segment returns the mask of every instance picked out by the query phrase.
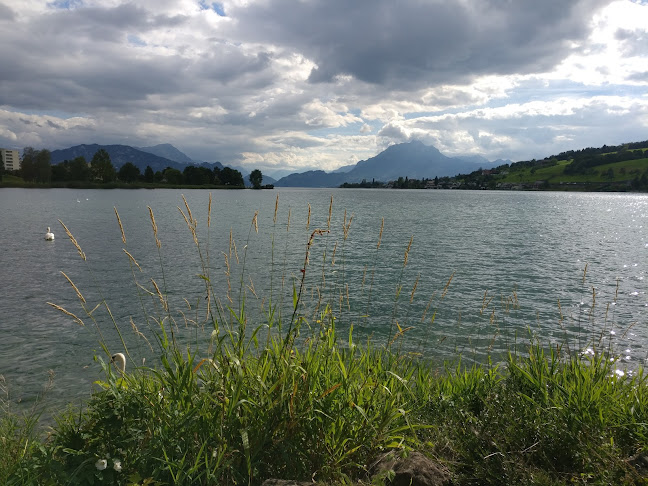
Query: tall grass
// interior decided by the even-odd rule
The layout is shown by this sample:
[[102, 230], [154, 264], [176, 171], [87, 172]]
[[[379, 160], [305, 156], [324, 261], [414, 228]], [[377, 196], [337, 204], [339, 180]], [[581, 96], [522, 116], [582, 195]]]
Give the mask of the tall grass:
[[[210, 244], [211, 196], [203, 233], [186, 200], [180, 211], [198, 255], [204, 295], [180, 310], [168, 293], [161, 251], [164, 243], [151, 208], [149, 212], [162, 280], [146, 279], [138, 260], [127, 248], [127, 234], [115, 209], [142, 316], [130, 320], [133, 332], [130, 339], [114, 318], [102, 293], [95, 307], [69, 277], [64, 276], [78, 298], [81, 312], [54, 306], [80, 324], [92, 323], [104, 354], [96, 357], [104, 376], [84, 407], [60, 414], [47, 439], [35, 436], [38, 414], [29, 415], [21, 422], [15, 414], [5, 413], [0, 421], [0, 480], [12, 484], [259, 484], [270, 477], [342, 483], [368, 482], [370, 465], [386, 451], [423, 451], [445, 467], [456, 484], [641, 484], [643, 471], [638, 465], [648, 442], [648, 389], [642, 369], [625, 378], [617, 375], [612, 348], [594, 344], [592, 354], [581, 354], [582, 346], [543, 346], [531, 334], [526, 344], [511, 343], [509, 356], [498, 362], [466, 363], [462, 356], [440, 368], [417, 354], [404, 352], [412, 304], [419, 279], [406, 289], [403, 279], [413, 241], [406, 245], [385, 343], [358, 336], [345, 314], [351, 307], [344, 275], [345, 245], [353, 217], [344, 217], [341, 241], [331, 233], [331, 202], [326, 226], [312, 229], [309, 212], [306, 228], [310, 235], [300, 260], [304, 263], [297, 275], [287, 274], [288, 244], [283, 248], [281, 275], [274, 275], [278, 198], [275, 207], [271, 238], [270, 296], [258, 296], [251, 273], [246, 267], [249, 248], [258, 236], [258, 212], [253, 216], [242, 248], [230, 233], [228, 248], [220, 254], [225, 264], [225, 295], [219, 295]], [[496, 303], [486, 292], [480, 307], [494, 341], [499, 335], [498, 315], [518, 306], [516, 293]], [[450, 288], [453, 276], [429, 300], [419, 321], [434, 323], [437, 310]], [[383, 229], [381, 224], [373, 257], [373, 267], [364, 272], [367, 284], [364, 320], [369, 311]], [[124, 352], [129, 360], [125, 372], [111, 363], [112, 353]], [[98, 311], [104, 311], [117, 337], [108, 337]], [[327, 267], [335, 265], [336, 253], [341, 271], [328, 283]], [[84, 262], [88, 258], [68, 228], [66, 233]], [[400, 323], [397, 309], [405, 301], [405, 316]]]

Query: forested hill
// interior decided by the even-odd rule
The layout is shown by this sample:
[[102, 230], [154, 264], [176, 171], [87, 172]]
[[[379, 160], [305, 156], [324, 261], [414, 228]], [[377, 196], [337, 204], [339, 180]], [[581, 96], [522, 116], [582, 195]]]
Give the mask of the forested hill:
[[501, 165], [489, 171], [476, 171], [456, 177], [457, 183], [465, 188], [506, 189], [593, 190], [622, 191], [628, 190], [639, 191], [648, 191], [648, 140], [613, 146], [605, 145], [599, 148], [587, 148], [579, 150], [571, 150], [547, 157], [541, 160], [530, 160]]
[[511, 169], [522, 167], [537, 167], [546, 165], [547, 161], [566, 161], [565, 170], [565, 174], [582, 174], [586, 173], [588, 169], [599, 166], [624, 161], [641, 159], [646, 157], [645, 150], [648, 149], [648, 139], [647, 141], [628, 143], [616, 146], [612, 146], [604, 145], [598, 148], [586, 148], [579, 150], [573, 150], [567, 151], [538, 160], [521, 161], [510, 164]]
[[[66, 160], [72, 160], [79, 156], [84, 157], [86, 161], [90, 161], [99, 150], [105, 150], [110, 157], [112, 163], [117, 169], [129, 161], [143, 172], [149, 165], [154, 171], [162, 171], [169, 167], [182, 171], [188, 165], [149, 152], [125, 145], [112, 145], [82, 144], [65, 149], [55, 150], [51, 151], [51, 163], [54, 165], [62, 162]], [[220, 168], [224, 167], [219, 163], [215, 163]]]

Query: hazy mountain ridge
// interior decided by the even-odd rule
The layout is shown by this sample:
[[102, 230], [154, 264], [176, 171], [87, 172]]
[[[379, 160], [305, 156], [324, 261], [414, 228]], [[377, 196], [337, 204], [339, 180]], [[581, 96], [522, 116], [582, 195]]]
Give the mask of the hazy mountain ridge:
[[320, 170], [312, 170], [301, 173], [293, 173], [278, 180], [274, 185], [281, 187], [336, 187], [347, 181], [347, 174], [343, 173], [330, 173]]
[[[215, 167], [224, 168], [223, 164], [216, 162], [211, 163], [194, 161], [170, 144], [161, 144], [156, 146], [137, 148], [127, 145], [113, 144], [109, 145], [91, 144], [81, 144], [64, 149], [59, 149], [51, 151], [51, 163], [55, 164], [81, 156], [89, 163], [97, 151], [104, 149], [109, 155], [113, 166], [118, 169], [127, 162], [131, 162], [143, 172], [149, 165], [155, 172], [162, 171], [168, 167], [183, 171], [188, 165], [203, 166], [211, 169]], [[158, 155], [161, 152], [175, 158], [170, 158]], [[155, 150], [158, 154], [153, 153], [148, 150]], [[181, 162], [188, 159], [189, 163]]]
[[[264, 174], [263, 183], [286, 187], [336, 187], [345, 182], [356, 182], [376, 180], [385, 182], [403, 177], [418, 179], [452, 176], [462, 173], [469, 173], [481, 167], [485, 169], [499, 165], [478, 155], [451, 157], [446, 156], [433, 146], [428, 146], [419, 141], [415, 141], [391, 146], [375, 156], [351, 166], [345, 166], [331, 173], [320, 170], [314, 170], [291, 174], [277, 180]], [[222, 169], [224, 165], [219, 162], [202, 162], [193, 160], [171, 144], [159, 144], [154, 146], [137, 148], [126, 145], [81, 144], [76, 146], [52, 151], [52, 165], [81, 156], [89, 162], [97, 151], [104, 149], [109, 155], [114, 166], [118, 169], [127, 162], [131, 162], [143, 172], [148, 165], [156, 172], [170, 167], [183, 171], [188, 165], [203, 166], [212, 169], [217, 166]], [[249, 172], [241, 168], [229, 166], [241, 172], [247, 185]]]
[[341, 172], [328, 173], [321, 171], [309, 171], [302, 173], [291, 174], [277, 181], [276, 186], [299, 187], [336, 187], [345, 182], [360, 182], [364, 179], [368, 181], [375, 180], [385, 182], [403, 177], [414, 179], [419, 179], [449, 176], [472, 172], [480, 168], [488, 169], [498, 165], [478, 155], [459, 157], [449, 157], [442, 154], [439, 150], [432, 146], [428, 146], [419, 141], [412, 142], [393, 145], [377, 155], [366, 160], [359, 161], [352, 169]]
[[186, 165], [127, 145], [121, 145], [117, 144], [111, 145], [87, 144], [83, 144], [63, 149], [55, 150], [51, 152], [51, 164], [57, 164], [66, 160], [71, 160], [82, 155], [89, 163], [97, 151], [104, 149], [109, 155], [113, 166], [118, 169], [127, 162], [131, 162], [143, 172], [148, 165], [155, 171], [162, 171], [168, 167], [183, 170]]
[[[182, 171], [190, 165], [207, 167], [212, 170], [216, 167], [221, 169], [225, 167], [221, 162], [211, 162], [197, 161], [192, 159], [171, 144], [159, 144], [154, 146], [137, 148], [132, 146], [116, 144], [110, 145], [88, 144], [82, 144], [63, 149], [51, 151], [51, 164], [55, 165], [66, 160], [71, 160], [82, 155], [89, 163], [97, 151], [103, 149], [109, 154], [113, 166], [118, 169], [127, 162], [133, 163], [143, 173], [148, 165], [154, 172], [161, 171], [169, 167]], [[251, 186], [248, 176], [249, 172], [238, 167], [228, 166], [234, 169], [239, 170], [243, 175], [246, 186]], [[277, 181], [269, 176], [263, 174], [263, 184], [273, 184]]]
[[189, 165], [195, 164], [196, 162], [172, 145], [167, 143], [146, 147], [134, 147], [139, 150], [153, 154], [179, 163]]

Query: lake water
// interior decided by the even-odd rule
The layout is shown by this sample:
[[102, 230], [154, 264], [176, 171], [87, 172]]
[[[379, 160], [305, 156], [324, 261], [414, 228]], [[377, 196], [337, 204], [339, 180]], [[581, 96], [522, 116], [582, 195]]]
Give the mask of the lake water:
[[[237, 308], [244, 293], [253, 328], [261, 309], [267, 310], [271, 290], [274, 303], [284, 302], [283, 315], [291, 311], [293, 282], [299, 287], [308, 239], [315, 228], [327, 229], [331, 196], [333, 203], [330, 233], [315, 236], [305, 277], [304, 312], [315, 309], [319, 294], [333, 305], [338, 327], [345, 334], [351, 324], [358, 339], [370, 337], [375, 345], [384, 345], [396, 323], [407, 331], [398, 346], [441, 361], [461, 354], [468, 360], [485, 360], [490, 352], [497, 356], [532, 334], [545, 344], [567, 343], [580, 351], [608, 346], [620, 357], [618, 367], [634, 369], [648, 358], [648, 299], [646, 295], [648, 196], [631, 194], [307, 189], [283, 189], [272, 191], [213, 191], [211, 226], [207, 232], [208, 191], [194, 190], [184, 192], [196, 220], [203, 261], [209, 261], [211, 281], [222, 304], [227, 305], [226, 254], [230, 261], [231, 307]], [[153, 342], [150, 317], [162, 315], [155, 299], [138, 290], [133, 278], [151, 292], [153, 277], [172, 302], [181, 340], [203, 344], [210, 333], [197, 332], [192, 322], [200, 322], [206, 313], [200, 256], [178, 206], [184, 208], [180, 190], [42, 190], [0, 189], [0, 373], [6, 377], [12, 399], [25, 405], [33, 403], [48, 378], [48, 370], [54, 370], [54, 386], [47, 398], [54, 406], [88, 397], [92, 381], [102, 376], [93, 355], [105, 356], [99, 345], [99, 331], [113, 352], [119, 351], [119, 339], [103, 306], [95, 311], [96, 325], [84, 313], [75, 292], [59, 272], [64, 271], [80, 289], [89, 311], [104, 299], [135, 356], [151, 356], [147, 343], [132, 332], [130, 320]], [[59, 218], [69, 227], [88, 259], [84, 262], [58, 222]], [[85, 328], [46, 303], [54, 302], [85, 320]], [[154, 211], [161, 247], [158, 253], [148, 212], [149, 205]], [[124, 246], [113, 208], [118, 208], [128, 242]], [[136, 259], [142, 269], [133, 271], [124, 248]], [[43, 240], [48, 225], [57, 236], [53, 243]], [[343, 229], [345, 213], [347, 220], [354, 214], [346, 240]], [[258, 234], [251, 224], [258, 210]], [[411, 238], [407, 266], [402, 264]], [[382, 217], [385, 227], [377, 249]], [[280, 200], [275, 222], [276, 194]]]

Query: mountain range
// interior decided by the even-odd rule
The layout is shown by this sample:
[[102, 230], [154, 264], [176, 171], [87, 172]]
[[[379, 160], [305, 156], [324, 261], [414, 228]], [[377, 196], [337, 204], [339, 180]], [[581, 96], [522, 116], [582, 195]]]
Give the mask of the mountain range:
[[[171, 144], [161, 144], [153, 146], [136, 148], [131, 146], [115, 144], [111, 145], [87, 144], [82, 144], [64, 149], [55, 150], [51, 151], [51, 164], [57, 164], [66, 160], [72, 160], [77, 157], [82, 156], [89, 162], [100, 148], [104, 150], [109, 154], [112, 164], [118, 169], [127, 162], [133, 163], [143, 173], [147, 166], [151, 167], [154, 172], [161, 171], [169, 167], [183, 171], [185, 167], [190, 165], [207, 167], [212, 170], [216, 167], [221, 169], [225, 166], [220, 162], [211, 162], [197, 161], [192, 159]], [[238, 167], [231, 167], [242, 172], [246, 185], [250, 185], [247, 176], [250, 172]], [[273, 184], [276, 180], [264, 174], [263, 179], [263, 184]]]
[[[54, 150], [51, 153], [51, 164], [57, 164], [66, 160], [71, 160], [82, 155], [89, 163], [97, 151], [103, 149], [109, 154], [112, 164], [118, 169], [127, 162], [131, 162], [143, 172], [148, 165], [155, 171], [162, 171], [168, 167], [183, 170], [187, 165], [196, 164], [184, 154], [173, 147], [181, 156], [179, 160], [167, 147], [166, 152], [164, 146], [137, 148], [126, 145], [116, 145], [82, 144], [64, 149]], [[222, 169], [223, 165], [219, 161], [212, 164], [204, 164], [213, 168], [215, 165]], [[163, 152], [167, 155], [158, 155]], [[187, 157], [188, 162], [184, 161]]]
[[386, 182], [403, 177], [418, 179], [451, 176], [470, 173], [480, 168], [486, 169], [511, 162], [500, 160], [491, 162], [479, 155], [462, 157], [447, 157], [434, 147], [426, 145], [419, 141], [392, 145], [374, 157], [359, 162], [352, 167], [346, 166], [332, 173], [328, 173], [318, 170], [294, 174], [279, 179], [275, 185], [286, 187], [336, 187], [345, 182], [357, 182], [374, 180]]
[[[490, 168], [510, 162], [502, 159], [492, 162], [479, 155], [456, 157], [444, 156], [436, 147], [425, 145], [419, 141], [393, 145], [375, 156], [352, 165], [342, 167], [333, 172], [315, 170], [291, 174], [276, 181], [272, 178], [264, 175], [263, 184], [273, 184], [280, 187], [337, 187], [345, 182], [357, 182], [375, 180], [385, 182], [403, 177], [418, 179], [451, 176], [470, 173], [480, 168]], [[63, 149], [51, 151], [51, 163], [56, 164], [82, 156], [89, 162], [98, 150], [103, 149], [107, 151], [114, 166], [118, 169], [127, 162], [131, 162], [143, 172], [148, 165], [156, 172], [170, 167], [183, 171], [188, 165], [204, 166], [211, 170], [215, 167], [224, 168], [221, 162], [205, 162], [193, 160], [170, 143], [138, 148], [126, 145], [111, 145], [83, 144]], [[247, 185], [249, 172], [239, 167], [233, 167], [242, 173]]]

